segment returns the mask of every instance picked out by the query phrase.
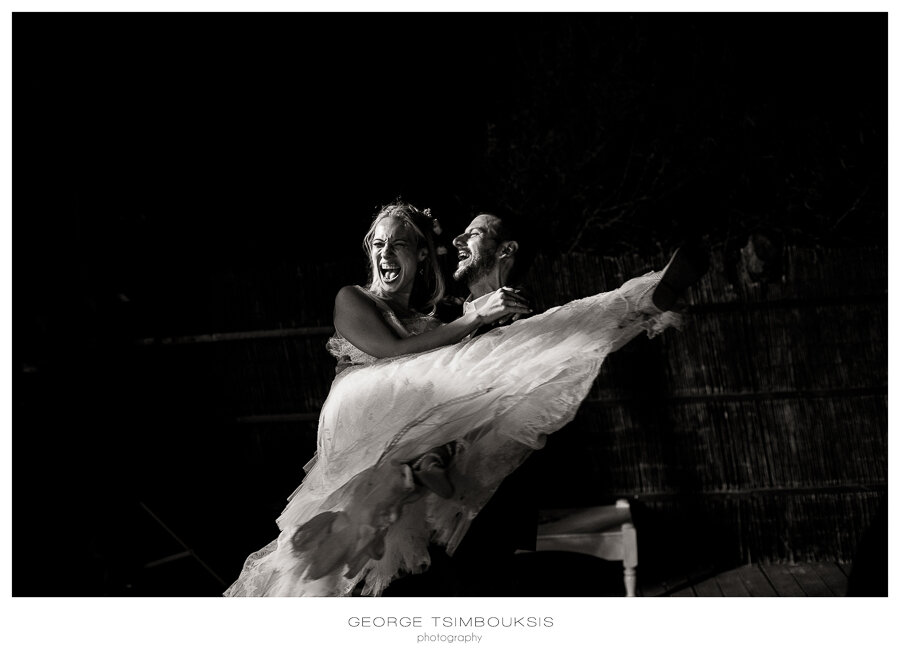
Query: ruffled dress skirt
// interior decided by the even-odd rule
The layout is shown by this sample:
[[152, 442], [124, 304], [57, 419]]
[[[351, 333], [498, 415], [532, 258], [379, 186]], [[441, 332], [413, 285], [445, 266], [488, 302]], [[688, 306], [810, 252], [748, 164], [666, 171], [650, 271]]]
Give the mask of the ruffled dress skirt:
[[[651, 273], [628, 281], [619, 289], [575, 301], [462, 342], [420, 354], [385, 359], [344, 371], [335, 380], [320, 415], [316, 457], [305, 467], [307, 474], [277, 522], [281, 532], [277, 539], [248, 558], [240, 576], [225, 596], [339, 596], [356, 592], [377, 595], [397, 576], [425, 571], [430, 561], [427, 548], [431, 541], [443, 545], [451, 555], [475, 517], [505, 477], [521, 464], [532, 450], [542, 448], [546, 437], [571, 421], [588, 392], [606, 356], [643, 332], [651, 337], [680, 321], [678, 313], [657, 311], [650, 298], [661, 274]], [[456, 451], [447, 470], [456, 491], [448, 500], [421, 489], [411, 491], [405, 463], [447, 442], [456, 442]]]

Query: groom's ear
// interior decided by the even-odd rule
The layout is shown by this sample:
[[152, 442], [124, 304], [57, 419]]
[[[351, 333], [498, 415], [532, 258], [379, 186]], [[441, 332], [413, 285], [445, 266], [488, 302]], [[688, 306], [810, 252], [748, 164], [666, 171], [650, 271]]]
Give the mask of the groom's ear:
[[508, 257], [514, 255], [517, 251], [519, 246], [516, 241], [506, 241], [501, 245], [500, 250], [500, 258]]
[[428, 249], [426, 248], [420, 248], [419, 252], [418, 253], [418, 261], [420, 262], [424, 260], [428, 257]]

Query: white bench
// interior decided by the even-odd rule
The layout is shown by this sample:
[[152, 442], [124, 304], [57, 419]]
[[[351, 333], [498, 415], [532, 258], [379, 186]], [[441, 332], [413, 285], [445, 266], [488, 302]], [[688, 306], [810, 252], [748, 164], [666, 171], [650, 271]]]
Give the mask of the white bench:
[[619, 560], [623, 561], [626, 596], [633, 598], [636, 594], [636, 568], [638, 563], [636, 530], [633, 524], [629, 501], [619, 499], [615, 505], [592, 507], [569, 511], [565, 515], [557, 516], [547, 512], [542, 513], [542, 520], [548, 520], [538, 525], [536, 551], [561, 551], [582, 553], [608, 560]]

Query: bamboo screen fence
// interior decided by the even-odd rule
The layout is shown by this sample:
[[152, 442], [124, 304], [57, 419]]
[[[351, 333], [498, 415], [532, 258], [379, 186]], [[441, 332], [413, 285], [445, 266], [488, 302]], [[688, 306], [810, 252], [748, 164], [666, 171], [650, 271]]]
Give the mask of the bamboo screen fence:
[[[620, 496], [635, 497], [653, 519], [645, 530], [668, 542], [673, 536], [704, 539], [716, 556], [737, 562], [820, 560], [851, 561], [858, 542], [885, 498], [887, 479], [887, 250], [787, 248], [782, 251], [780, 276], [754, 283], [741, 258], [714, 251], [710, 274], [688, 295], [689, 315], [683, 330], [631, 343], [609, 359], [575, 421], [553, 437], [542, 455], [542, 499], [549, 506], [579, 506]], [[221, 275], [212, 282], [213, 335], [144, 339], [149, 355], [165, 357], [188, 384], [203, 376], [214, 379], [210, 409], [235, 425], [232, 443], [258, 465], [268, 482], [261, 486], [275, 513], [299, 479], [300, 469], [315, 449], [315, 420], [333, 377], [333, 362], [323, 348], [329, 335], [333, 295], [339, 286], [360, 279], [336, 266], [278, 263], [268, 268]], [[529, 277], [538, 304], [546, 307], [618, 286], [628, 277], [662, 266], [665, 260], [576, 255], [538, 258]], [[653, 550], [652, 539], [642, 538], [642, 550]]]

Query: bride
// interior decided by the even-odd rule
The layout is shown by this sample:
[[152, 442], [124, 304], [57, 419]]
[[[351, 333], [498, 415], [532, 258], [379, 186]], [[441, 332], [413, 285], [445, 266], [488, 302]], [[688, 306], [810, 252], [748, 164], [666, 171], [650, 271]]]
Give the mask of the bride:
[[[652, 273], [630, 280], [618, 289], [576, 301], [463, 341], [480, 326], [530, 311], [529, 304], [511, 288], [501, 287], [479, 302], [479, 308], [445, 325], [431, 315], [444, 292], [429, 215], [404, 202], [384, 207], [374, 219], [363, 241], [370, 272], [368, 287], [342, 287], [335, 300], [335, 333], [327, 348], [337, 359], [337, 374], [320, 415], [316, 455], [304, 468], [307, 474], [277, 521], [281, 532], [277, 539], [250, 557], [226, 596], [348, 595], [356, 588], [364, 594], [378, 595], [399, 575], [422, 572], [429, 566], [428, 543], [441, 544], [452, 554], [471, 522], [502, 481], [524, 460], [523, 450], [542, 448], [545, 437], [572, 420], [607, 355], [643, 331], [652, 336], [678, 321], [678, 314], [661, 310], [652, 300], [662, 274]], [[417, 462], [436, 448], [453, 442], [453, 456], [447, 469], [453, 493], [431, 492]]]

